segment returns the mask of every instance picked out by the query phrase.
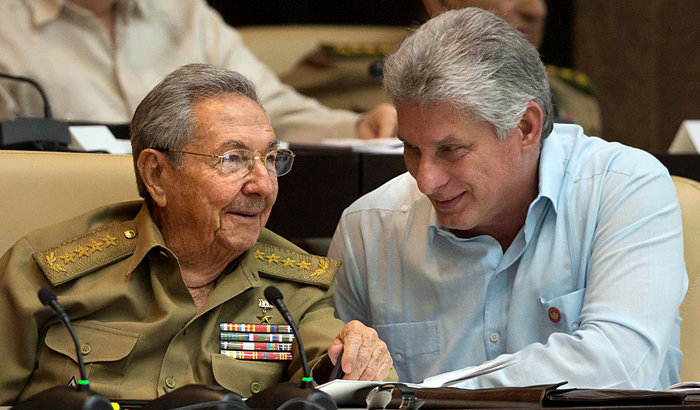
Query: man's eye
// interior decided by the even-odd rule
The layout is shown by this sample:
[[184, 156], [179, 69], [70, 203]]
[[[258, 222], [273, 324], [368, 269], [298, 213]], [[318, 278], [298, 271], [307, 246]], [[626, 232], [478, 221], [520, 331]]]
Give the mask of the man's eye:
[[440, 147], [438, 155], [442, 158], [449, 161], [453, 161], [457, 160], [461, 158], [469, 152], [469, 148], [465, 146], [450, 145], [448, 146]]

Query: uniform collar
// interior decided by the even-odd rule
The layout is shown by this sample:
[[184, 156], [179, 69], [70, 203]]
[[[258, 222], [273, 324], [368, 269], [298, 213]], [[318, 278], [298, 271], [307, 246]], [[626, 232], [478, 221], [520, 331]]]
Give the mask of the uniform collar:
[[136, 234], [138, 239], [136, 247], [132, 256], [132, 260], [129, 269], [129, 275], [137, 267], [151, 250], [155, 248], [159, 248], [165, 251], [173, 258], [177, 259], [175, 255], [166, 248], [164, 240], [160, 231], [152, 217], [150, 211], [146, 202], [144, 201], [134, 221], [136, 228]]
[[[41, 26], [56, 20], [66, 7], [77, 9], [74, 5], [68, 4], [67, 0], [24, 0], [31, 13], [34, 25]], [[143, 4], [141, 2], [145, 0], [117, 0], [117, 8], [123, 8], [127, 14], [129, 14], [142, 11]]]

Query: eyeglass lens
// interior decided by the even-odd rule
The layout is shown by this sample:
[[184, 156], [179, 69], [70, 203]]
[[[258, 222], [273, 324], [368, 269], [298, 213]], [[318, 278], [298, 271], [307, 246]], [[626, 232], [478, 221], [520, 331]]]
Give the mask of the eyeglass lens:
[[[255, 157], [254, 153], [248, 150], [232, 150], [223, 154], [222, 164], [224, 172], [231, 174], [236, 174], [249, 171], [254, 165]], [[293, 163], [293, 156], [291, 151], [283, 150], [275, 150], [269, 152], [263, 157], [265, 166], [270, 174], [280, 176], [284, 175], [290, 171]]]

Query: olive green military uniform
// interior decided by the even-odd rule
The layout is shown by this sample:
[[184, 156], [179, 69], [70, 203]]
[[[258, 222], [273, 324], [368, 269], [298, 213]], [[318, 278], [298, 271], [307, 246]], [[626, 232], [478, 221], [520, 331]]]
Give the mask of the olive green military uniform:
[[141, 202], [130, 202], [101, 208], [63, 223], [34, 232], [16, 243], [0, 260], [0, 405], [7, 405], [56, 385], [67, 385], [72, 377], [79, 378], [75, 349], [67, 330], [37, 298], [37, 290], [48, 285], [53, 288], [75, 327], [85, 359], [88, 376], [93, 390], [109, 398], [152, 399], [168, 390], [192, 383], [220, 385], [245, 397], [284, 380], [301, 378], [301, 363], [295, 349], [292, 361], [240, 360], [220, 354], [220, 326], [221, 322], [285, 324], [275, 308], [265, 311], [260, 306], [265, 287], [274, 283], [283, 293], [286, 305], [297, 322], [311, 367], [316, 366], [343, 325], [326, 301], [332, 291], [332, 279], [341, 261], [309, 255], [270, 231], [263, 231], [256, 246], [242, 255], [218, 277], [215, 288], [199, 313], [181, 277], [178, 260], [167, 247], [146, 206]]
[[568, 68], [547, 65], [546, 70], [553, 101], [556, 107], [554, 122], [568, 122], [581, 125], [587, 135], [602, 137], [602, 123], [599, 103], [593, 92], [593, 87], [591, 81], [587, 75], [579, 71]]

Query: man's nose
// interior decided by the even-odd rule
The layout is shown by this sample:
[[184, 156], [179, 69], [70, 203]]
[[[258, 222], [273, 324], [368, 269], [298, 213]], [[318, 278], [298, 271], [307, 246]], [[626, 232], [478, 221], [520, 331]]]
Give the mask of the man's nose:
[[418, 186], [421, 192], [427, 195], [434, 193], [439, 188], [447, 183], [448, 177], [440, 165], [433, 160], [429, 159], [421, 159], [418, 164], [415, 176]]

